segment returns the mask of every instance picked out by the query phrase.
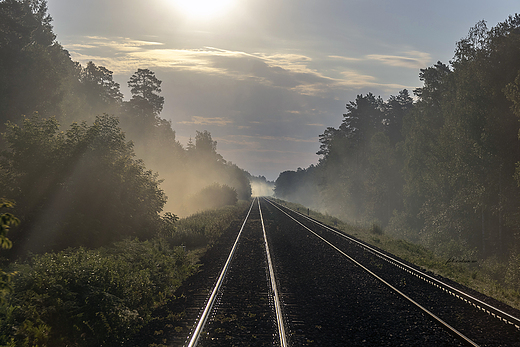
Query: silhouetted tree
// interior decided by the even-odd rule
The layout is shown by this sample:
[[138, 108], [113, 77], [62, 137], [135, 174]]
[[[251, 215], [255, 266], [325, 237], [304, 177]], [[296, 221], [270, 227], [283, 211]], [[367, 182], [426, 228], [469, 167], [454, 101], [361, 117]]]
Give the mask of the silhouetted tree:
[[162, 81], [161, 81], [155, 77], [155, 73], [148, 69], [138, 69], [136, 73], [133, 74], [128, 82], [128, 87], [131, 87], [132, 98], [129, 102], [132, 107], [140, 109], [145, 113], [150, 115], [157, 116], [162, 110], [164, 102], [164, 97], [160, 96], [161, 88]]
[[83, 92], [87, 99], [87, 104], [91, 105], [94, 111], [99, 109], [106, 111], [103, 107], [109, 107], [113, 105], [119, 106], [122, 103], [123, 95], [120, 91], [120, 87], [118, 83], [113, 80], [112, 71], [109, 70], [102, 66], [96, 66], [91, 60], [84, 69], [82, 69], [80, 76], [80, 81], [84, 87], [84, 92]]
[[51, 23], [52, 19], [47, 13], [47, 6], [44, 0], [32, 1], [6, 0], [0, 2], [0, 133], [6, 120], [17, 121], [22, 114], [29, 115], [36, 111], [43, 115], [61, 115], [61, 103], [66, 92], [61, 89], [65, 81], [73, 69], [73, 64], [67, 52], [56, 42]]

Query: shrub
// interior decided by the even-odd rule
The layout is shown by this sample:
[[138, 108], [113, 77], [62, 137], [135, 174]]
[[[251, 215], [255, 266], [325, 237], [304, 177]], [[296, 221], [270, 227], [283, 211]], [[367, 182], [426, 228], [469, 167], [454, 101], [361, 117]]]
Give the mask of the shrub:
[[383, 234], [383, 230], [381, 226], [379, 224], [373, 223], [370, 230], [371, 233], [377, 235], [381, 235]]
[[25, 263], [13, 267], [19, 273], [15, 278], [15, 291], [10, 297], [11, 314], [0, 320], [0, 326], [13, 325], [15, 329], [3, 336], [4, 343], [12, 339], [19, 345], [62, 345], [79, 346], [122, 345], [127, 338], [150, 320], [152, 310], [166, 300], [195, 268], [182, 247], [171, 248], [166, 241], [157, 239], [144, 242], [133, 240], [125, 240], [108, 249], [89, 250], [82, 248], [34, 256]]

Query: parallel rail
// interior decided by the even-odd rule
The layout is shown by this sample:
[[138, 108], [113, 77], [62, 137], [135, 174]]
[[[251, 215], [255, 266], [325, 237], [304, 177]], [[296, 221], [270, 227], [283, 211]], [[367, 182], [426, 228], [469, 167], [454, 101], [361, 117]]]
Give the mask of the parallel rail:
[[275, 315], [280, 347], [288, 347], [281, 305], [275, 277], [273, 264], [271, 258], [270, 252], [260, 205], [260, 200], [256, 198], [253, 200], [232, 248], [209, 297], [196, 326], [186, 346], [191, 347], [197, 346], [198, 343], [205, 326], [212, 312], [214, 304], [220, 291], [225, 278], [228, 272], [244, 228], [249, 217], [255, 201], [257, 201], [259, 210], [263, 234], [264, 245], [267, 259], [268, 269], [268, 274], [274, 306]]
[[284, 324], [282, 311], [278, 292], [275, 278], [274, 269], [272, 262], [267, 239], [264, 222], [260, 205], [260, 202], [258, 198], [258, 208], [259, 208], [262, 227], [265, 247], [267, 256], [270, 280], [275, 309], [279, 339], [280, 347], [287, 347], [287, 342]]
[[[371, 246], [322, 223], [308, 216], [296, 211], [283, 207], [297, 214], [346, 239], [371, 252], [380, 258], [417, 277], [446, 292], [485, 312], [502, 321], [508, 324], [514, 325], [518, 329], [520, 329], [520, 319], [509, 314], [464, 292], [425, 273], [410, 266], [391, 256], [386, 254]], [[265, 199], [268, 201], [279, 209], [280, 209], [279, 205], [269, 199]]]
[[221, 286], [230, 266], [230, 264], [238, 244], [242, 232], [251, 212], [255, 200], [253, 200], [236, 239], [225, 264], [213, 289], [211, 294], [199, 319], [196, 327], [186, 347], [193, 347], [197, 345], [199, 339], [201, 334], [210, 314], [216, 299]]
[[[477, 347], [480, 346], [452, 326], [408, 296], [373, 272], [330, 242], [303, 224], [274, 203], [269, 200], [267, 200], [275, 207], [308, 231], [324, 242], [358, 266], [382, 283], [401, 296], [428, 315], [451, 333], [454, 335], [467, 345]], [[321, 227], [325, 225], [320, 223]], [[310, 220], [315, 221], [309, 218]]]

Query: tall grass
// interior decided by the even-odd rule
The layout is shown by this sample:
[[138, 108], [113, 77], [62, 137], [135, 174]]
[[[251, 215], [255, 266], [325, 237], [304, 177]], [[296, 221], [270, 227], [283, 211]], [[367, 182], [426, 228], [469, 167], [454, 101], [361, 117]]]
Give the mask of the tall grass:
[[233, 220], [249, 207], [249, 202], [241, 201], [234, 205], [230, 205], [217, 209], [200, 212], [179, 220], [176, 225], [176, 230], [168, 239], [172, 245], [183, 246], [190, 250], [201, 248], [208, 246], [215, 242], [225, 229], [227, 229]]

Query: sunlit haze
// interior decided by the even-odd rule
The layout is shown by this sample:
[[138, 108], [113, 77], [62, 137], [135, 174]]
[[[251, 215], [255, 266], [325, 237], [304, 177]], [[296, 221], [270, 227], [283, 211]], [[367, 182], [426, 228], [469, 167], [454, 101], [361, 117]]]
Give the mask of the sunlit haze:
[[355, 99], [356, 95], [370, 92], [385, 99], [405, 88], [411, 91], [422, 84], [419, 78], [420, 69], [431, 66], [439, 60], [447, 64], [453, 58], [456, 42], [467, 35], [469, 29], [484, 18], [490, 28], [518, 11], [518, 1], [507, 0], [489, 1], [459, 0], [424, 1], [254, 0], [187, 1], [175, 0], [111, 0], [107, 1], [49, 0], [48, 5], [57, 39], [70, 53], [72, 59], [84, 65], [91, 61], [112, 71], [126, 99], [131, 96], [126, 81], [139, 68], [150, 68], [163, 83], [161, 87], [165, 102], [161, 117], [171, 121], [178, 140], [185, 146], [196, 130], [208, 130], [217, 142], [217, 151], [226, 159], [255, 175], [262, 175], [274, 181], [282, 171], [307, 167], [318, 162], [319, 136], [326, 128], [339, 126], [347, 103]]
[[234, 4], [236, 0], [172, 0], [173, 3], [178, 10], [184, 15], [190, 18], [200, 19], [200, 20], [209, 18], [218, 17], [230, 10]]

